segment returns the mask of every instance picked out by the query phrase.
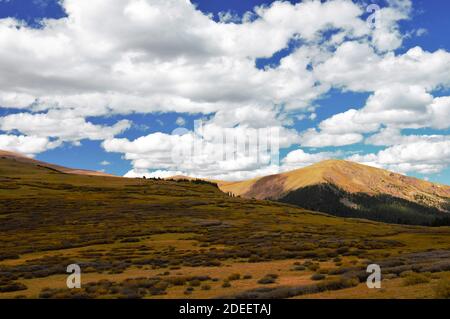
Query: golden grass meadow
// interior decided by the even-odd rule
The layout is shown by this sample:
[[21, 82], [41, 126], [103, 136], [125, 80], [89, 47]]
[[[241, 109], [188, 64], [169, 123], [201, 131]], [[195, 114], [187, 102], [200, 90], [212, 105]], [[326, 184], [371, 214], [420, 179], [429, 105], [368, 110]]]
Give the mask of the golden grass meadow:
[[[0, 163], [0, 298], [253, 298], [448, 298], [450, 293], [450, 227], [428, 227], [387, 224], [359, 219], [336, 217], [277, 202], [233, 197], [221, 192], [215, 184], [202, 181], [133, 179], [67, 174], [45, 166], [2, 157]], [[374, 262], [382, 267], [382, 289], [368, 289], [366, 266]], [[82, 289], [68, 289], [66, 266], [77, 263], [82, 269]]]

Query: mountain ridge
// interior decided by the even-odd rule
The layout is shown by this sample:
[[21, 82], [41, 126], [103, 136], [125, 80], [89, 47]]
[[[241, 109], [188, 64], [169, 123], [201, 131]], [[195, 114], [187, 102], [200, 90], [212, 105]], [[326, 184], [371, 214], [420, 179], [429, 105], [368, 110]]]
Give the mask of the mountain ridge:
[[382, 169], [344, 160], [327, 160], [300, 169], [239, 182], [228, 182], [218, 183], [219, 188], [223, 191], [240, 197], [264, 200], [273, 200], [296, 205], [305, 208], [345, 217], [358, 217], [392, 223], [399, 223], [433, 225], [450, 224], [450, 186], [434, 183], [403, 175]]
[[63, 173], [68, 174], [79, 175], [98, 176], [113, 177], [117, 177], [114, 175], [96, 171], [90, 170], [71, 168], [65, 167], [60, 165], [52, 164], [34, 159], [20, 153], [3, 150], [0, 150], [0, 158], [6, 158], [14, 160], [19, 162], [31, 164], [43, 167]]
[[[270, 175], [249, 180], [237, 182], [227, 182], [219, 184], [220, 188], [227, 192], [231, 192], [236, 195], [246, 197], [253, 197], [259, 199], [265, 199], [269, 198], [274, 199], [280, 198], [283, 194], [303, 187], [324, 184], [334, 184], [351, 193], [363, 192], [372, 195], [376, 195], [382, 193], [387, 193], [406, 199], [411, 199], [405, 192], [410, 192], [414, 189], [421, 192], [435, 192], [441, 196], [450, 197], [450, 186], [430, 182], [413, 177], [403, 175], [386, 170], [349, 161], [332, 159], [324, 161], [305, 167], [283, 173]], [[282, 188], [280, 184], [274, 192], [258, 192], [258, 189], [269, 182], [273, 184], [275, 182], [283, 183]], [[405, 188], [403, 194], [398, 188], [400, 183]], [[378, 178], [378, 180], [373, 180], [373, 178]]]

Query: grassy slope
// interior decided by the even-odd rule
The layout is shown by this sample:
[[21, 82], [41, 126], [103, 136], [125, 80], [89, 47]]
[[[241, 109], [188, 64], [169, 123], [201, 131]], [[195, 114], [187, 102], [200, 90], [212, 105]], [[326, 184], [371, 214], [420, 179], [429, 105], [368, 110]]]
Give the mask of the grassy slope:
[[42, 166], [55, 171], [70, 174], [80, 175], [97, 176], [102, 176], [113, 177], [115, 176], [102, 172], [89, 170], [79, 169], [75, 169], [53, 164], [51, 164], [33, 159], [22, 154], [1, 150], [0, 151], [0, 158], [7, 160], [12, 160], [20, 163], [27, 164], [34, 166]]
[[[83, 296], [96, 297], [103, 295], [111, 297], [132, 296], [140, 284], [120, 283], [128, 278], [152, 277], [152, 283], [146, 283], [143, 296], [204, 298], [239, 293], [260, 286], [257, 282], [264, 273], [275, 272], [280, 276], [272, 286], [285, 285], [300, 285], [312, 282], [309, 277], [314, 271], [308, 270], [292, 272], [293, 262], [312, 258], [323, 268], [357, 265], [363, 266], [368, 259], [379, 260], [412, 252], [437, 249], [450, 250], [450, 228], [434, 228], [408, 227], [333, 217], [278, 203], [228, 197], [212, 185], [187, 182], [156, 181], [62, 174], [49, 169], [8, 159], [0, 159], [0, 261], [0, 289], [16, 284], [25, 284], [24, 290], [0, 293], [4, 297], [26, 296], [37, 297], [45, 287], [61, 289], [40, 296], [67, 297], [68, 291], [64, 289], [66, 265], [76, 262], [82, 266], [85, 282], [108, 279], [120, 286], [110, 290], [96, 286], [94, 295], [85, 291]], [[194, 274], [210, 276], [209, 280], [201, 277], [202, 284], [214, 288], [202, 290], [194, 284], [194, 292], [185, 295], [186, 286], [195, 279], [186, 280], [182, 285], [173, 284], [174, 278], [185, 278]], [[252, 279], [232, 281], [232, 287], [221, 288], [230, 271], [254, 274]], [[343, 259], [342, 265], [329, 264], [337, 256]]]

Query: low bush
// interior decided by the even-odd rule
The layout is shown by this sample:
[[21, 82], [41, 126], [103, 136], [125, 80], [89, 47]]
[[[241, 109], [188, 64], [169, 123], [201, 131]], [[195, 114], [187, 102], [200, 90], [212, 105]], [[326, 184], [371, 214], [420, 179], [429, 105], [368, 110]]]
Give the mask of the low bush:
[[306, 267], [302, 265], [297, 265], [299, 266], [295, 266], [293, 269], [293, 270], [298, 271], [302, 271], [306, 270]]
[[12, 292], [26, 290], [27, 288], [24, 284], [18, 283], [6, 283], [8, 284], [0, 285], [0, 292]]
[[312, 271], [317, 271], [320, 267], [321, 266], [317, 263], [313, 263], [312, 262], [308, 263], [305, 263], [304, 266], [308, 269]]
[[408, 274], [403, 280], [403, 285], [406, 286], [410, 286], [419, 284], [423, 283], [427, 283], [430, 282], [430, 279], [426, 276], [422, 274], [414, 273], [410, 274]]
[[275, 283], [277, 278], [278, 278], [278, 275], [274, 274], [267, 274], [267, 275], [259, 280], [258, 281], [259, 284], [270, 284]]
[[311, 278], [311, 280], [317, 281], [322, 280], [326, 278], [327, 277], [323, 274], [315, 273], [317, 274], [313, 274], [310, 278]]
[[406, 271], [405, 271], [399, 274], [400, 277], [404, 278], [414, 274], [414, 272], [410, 270]]
[[123, 239], [119, 242], [124, 243], [133, 243], [140, 242], [140, 239], [138, 238], [127, 238]]
[[355, 278], [340, 278], [332, 280], [321, 282], [316, 284], [303, 286], [293, 287], [288, 287], [284, 286], [280, 287], [275, 287], [271, 288], [267, 287], [259, 288], [251, 290], [231, 296], [232, 298], [241, 299], [280, 299], [289, 298], [302, 295], [311, 294], [327, 291], [331, 291], [343, 289], [352, 287], [356, 286], [360, 282]]
[[197, 279], [190, 281], [189, 284], [191, 287], [197, 287], [201, 285], [201, 281]]
[[448, 279], [442, 279], [444, 280], [440, 280], [440, 281], [435, 288], [435, 294], [437, 298], [444, 299], [450, 299], [450, 280]]
[[229, 276], [228, 279], [229, 281], [233, 281], [238, 280], [241, 278], [240, 274], [233, 274]]

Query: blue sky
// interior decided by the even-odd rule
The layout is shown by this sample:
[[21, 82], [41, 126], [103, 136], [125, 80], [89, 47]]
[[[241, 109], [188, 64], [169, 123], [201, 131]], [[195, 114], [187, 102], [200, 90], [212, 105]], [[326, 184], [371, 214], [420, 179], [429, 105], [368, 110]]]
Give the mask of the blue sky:
[[[401, 44], [388, 50], [395, 56], [405, 55], [412, 48], [421, 47], [423, 51], [433, 52], [437, 50], [450, 51], [450, 39], [447, 34], [450, 29], [450, 20], [447, 16], [450, 8], [450, 3], [439, 0], [414, 0], [407, 19], [396, 20], [395, 27], [402, 36]], [[289, 103], [296, 103], [294, 98], [275, 102], [279, 106], [284, 117], [283, 127], [294, 130], [300, 134], [309, 129], [315, 129], [320, 133], [320, 123], [336, 115], [352, 109], [362, 110], [370, 97], [381, 88], [356, 90], [347, 84], [326, 84], [330, 86], [308, 100], [310, 107], [300, 107], [287, 110]], [[115, 133], [114, 138], [130, 141], [159, 132], [169, 134], [178, 127], [183, 126], [192, 131], [194, 120], [202, 118], [213, 119], [216, 108], [210, 112], [193, 111], [187, 114], [187, 108], [166, 106], [148, 106], [154, 111], [145, 112], [141, 111], [125, 112], [114, 111], [109, 113], [87, 114], [79, 115], [82, 120], [98, 126], [112, 126], [123, 120], [130, 122], [128, 129]], [[125, 159], [127, 151], [122, 152], [106, 150], [102, 143], [104, 139], [80, 138], [76, 140], [65, 140], [57, 147], [49, 147], [33, 154], [38, 159], [67, 166], [87, 169], [100, 170], [119, 175], [123, 175], [132, 170], [136, 163], [129, 159]], [[40, 20], [48, 18], [61, 19], [68, 15], [57, 1], [45, 0], [0, 0], [0, 19], [11, 17], [26, 22], [28, 29], [45, 29]], [[376, 145], [367, 143], [365, 139], [345, 145], [328, 145], [313, 146], [297, 141], [281, 150], [282, 157], [300, 148], [307, 154], [328, 153], [336, 157], [347, 158], [356, 153], [361, 155], [376, 154], [395, 145]], [[254, 7], [265, 5], [268, 9], [274, 1], [252, 0], [230, 0], [226, 1], [212, 0], [192, 0], [195, 5], [204, 15], [211, 14], [213, 20], [219, 23], [223, 13], [228, 12], [240, 20], [247, 11], [252, 11]], [[408, 162], [409, 157], [397, 165], [408, 165], [420, 168], [407, 170], [407, 174], [443, 183], [450, 184], [450, 160], [440, 159], [438, 164], [435, 158], [425, 159], [420, 162]], [[310, 43], [301, 37], [293, 37], [283, 46], [268, 57], [261, 56], [252, 58], [256, 70], [263, 72], [265, 68], [279, 69], [282, 58], [294, 56], [298, 49]], [[444, 125], [437, 126], [430, 123], [423, 124], [418, 127], [403, 127], [400, 131], [403, 136], [413, 135], [422, 136], [438, 135], [444, 141], [448, 141], [449, 129]], [[30, 108], [5, 106], [0, 108], [0, 117], [5, 117], [26, 112], [31, 114], [48, 112], [50, 108], [37, 111]], [[425, 91], [434, 98], [450, 96], [448, 83], [439, 83], [430, 88], [424, 84]], [[17, 79], [16, 86], [9, 91], [31, 94], [37, 90], [27, 86], [30, 80]], [[11, 125], [1, 132], [5, 135], [31, 135], [25, 130]], [[162, 66], [173, 52], [166, 53], [164, 57], [153, 57], [153, 46], [147, 53], [151, 62], [160, 61]], [[395, 7], [400, 13], [400, 7], [394, 4], [403, 0], [375, 1], [382, 8]], [[439, 170], [430, 172], [421, 169], [421, 164], [440, 165]], [[359, 131], [350, 134], [359, 134], [365, 138], [377, 133], [376, 131], [365, 132]], [[164, 169], [153, 164], [145, 168], [147, 172]], [[46, 138], [51, 142], [59, 139], [55, 136], [50, 134]], [[379, 130], [393, 125], [381, 122]], [[70, 89], [63, 88], [60, 95], [69, 94]], [[192, 59], [197, 63], [198, 59], [206, 59], [202, 54]], [[58, 86], [49, 84], [49, 90], [59, 90]], [[336, 47], [329, 50], [330, 56], [337, 51]], [[259, 105], [259, 98], [248, 103]], [[206, 98], [199, 98], [195, 103], [203, 103]], [[108, 19], [107, 15], [95, 22], [101, 24], [103, 19]], [[46, 92], [38, 92], [36, 98], [42, 97]], [[413, 148], [402, 143], [399, 148]], [[391, 164], [381, 163], [387, 168], [392, 168]], [[377, 54], [381, 57], [386, 57], [387, 52]], [[183, 124], [177, 123], [178, 118], [185, 120]], [[364, 13], [361, 17], [363, 21], [369, 14]], [[299, 166], [309, 162], [299, 161]], [[290, 1], [294, 5], [301, 1]], [[113, 86], [107, 91], [115, 91]], [[0, 41], [3, 34], [0, 28]], [[325, 31], [321, 37], [327, 37]], [[40, 65], [45, 70], [46, 64]], [[241, 48], [233, 48], [236, 52]], [[159, 11], [163, 16], [165, 11]], [[63, 69], [62, 65], [56, 66]]]

